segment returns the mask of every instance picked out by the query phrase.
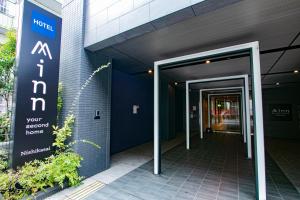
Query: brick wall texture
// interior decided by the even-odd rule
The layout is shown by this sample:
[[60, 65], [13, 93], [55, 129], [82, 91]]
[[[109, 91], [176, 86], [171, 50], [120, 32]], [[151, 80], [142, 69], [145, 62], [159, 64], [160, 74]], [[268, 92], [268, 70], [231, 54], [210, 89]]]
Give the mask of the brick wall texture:
[[[95, 76], [87, 87], [83, 90], [81, 95], [74, 108], [74, 112], [76, 119], [73, 136], [75, 140], [87, 139], [102, 146], [100, 150], [90, 145], [79, 143], [74, 147], [77, 152], [84, 157], [80, 171], [81, 175], [88, 177], [106, 169], [109, 165], [110, 145], [110, 121], [111, 75], [111, 67], [100, 72]], [[60, 81], [63, 83], [64, 89], [63, 95], [64, 103], [62, 118], [66, 116], [70, 110], [72, 102], [82, 85], [98, 66], [107, 62], [105, 59], [96, 59], [96, 55], [86, 52], [83, 47], [84, 39], [84, 34], [85, 0], [65, 0], [62, 12], [63, 23], [61, 52], [60, 73]], [[100, 119], [94, 120], [95, 110], [100, 110]]]

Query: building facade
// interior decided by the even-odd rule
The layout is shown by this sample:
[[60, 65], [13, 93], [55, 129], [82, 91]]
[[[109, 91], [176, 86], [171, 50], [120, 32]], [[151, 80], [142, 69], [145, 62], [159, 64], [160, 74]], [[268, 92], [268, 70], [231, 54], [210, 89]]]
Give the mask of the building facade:
[[[222, 3], [216, 3], [216, 1], [190, 0], [178, 1], [148, 0], [144, 1], [134, 0], [107, 0], [103, 1], [89, 0], [85, 1], [81, 0], [65, 0], [62, 7], [63, 28], [62, 32], [61, 65], [60, 79], [63, 83], [66, 89], [64, 94], [65, 104], [64, 112], [67, 113], [74, 94], [79, 91], [80, 87], [93, 71], [100, 65], [112, 61], [112, 67], [102, 72], [92, 81], [90, 86], [84, 91], [76, 108], [76, 116], [75, 139], [83, 138], [98, 142], [101, 147], [101, 153], [96, 153], [97, 150], [83, 145], [78, 145], [78, 151], [82, 154], [85, 159], [83, 162], [82, 173], [87, 176], [92, 175], [109, 167], [109, 161], [111, 150], [114, 152], [119, 150], [111, 149], [111, 141], [115, 136], [110, 133], [114, 129], [112, 111], [111, 104], [114, 100], [114, 96], [120, 88], [113, 79], [125, 78], [127, 74], [121, 73], [118, 78], [118, 72], [126, 68], [128, 79], [132, 79], [133, 84], [139, 84], [137, 80], [129, 75], [150, 69], [153, 65], [148, 65], [135, 59], [128, 60], [125, 52], [119, 52], [110, 48], [110, 47], [143, 35], [163, 29], [172, 25], [238, 2], [237, 0], [227, 1], [222, 1]], [[144, 140], [148, 140], [152, 138], [153, 129], [152, 124], [153, 119], [149, 119], [148, 132]], [[101, 116], [101, 120], [93, 120], [93, 115], [96, 110], [100, 110]], [[149, 88], [153, 87], [152, 81], [147, 79], [141, 81]], [[153, 92], [150, 91], [144, 95], [149, 95], [149, 101], [152, 101]], [[128, 62], [118, 62], [120, 57], [126, 58]], [[174, 125], [162, 127], [166, 130], [172, 129]], [[166, 117], [169, 118], [168, 111], [166, 108], [165, 113]], [[127, 143], [138, 144], [138, 142], [127, 141]], [[173, 97], [165, 97], [171, 98], [164, 103], [169, 103]], [[164, 89], [168, 91], [167, 81]], [[175, 125], [175, 117], [171, 122]], [[166, 135], [165, 138], [172, 137], [171, 135]], [[96, 155], [92, 157], [87, 156], [91, 154]], [[150, 116], [152, 111], [147, 114]], [[137, 92], [141, 92], [137, 88]], [[139, 140], [143, 141], [143, 137]], [[81, 80], [74, 82], [74, 80]]]
[[[18, 0], [1, 0], [0, 3], [0, 45], [4, 43], [6, 39], [6, 37], [5, 35], [7, 31], [12, 30], [17, 28], [19, 12], [19, 4]], [[0, 113], [5, 113], [6, 111], [6, 101], [2, 98], [0, 98]], [[9, 105], [11, 104], [10, 102]]]
[[[281, 125], [292, 131], [287, 135], [271, 130], [269, 112], [270, 104], [289, 103], [293, 101], [270, 100], [269, 94], [276, 96], [278, 87], [299, 87], [299, 80], [293, 75], [297, 73], [297, 60], [295, 55], [291, 55], [290, 60], [281, 60], [280, 53], [291, 50], [293, 45], [298, 45], [300, 41], [297, 18], [300, 14], [299, 1], [295, 0], [287, 2], [279, 0], [274, 1], [268, 0], [257, 1], [243, 0], [181, 0], [177, 1], [167, 0], [65, 0], [62, 5], [62, 13], [63, 23], [60, 70], [60, 79], [64, 87], [64, 102], [63, 117], [67, 114], [71, 108], [74, 97], [80, 90], [93, 71], [103, 64], [110, 62], [110, 67], [101, 71], [91, 80], [90, 85], [83, 90], [74, 110], [76, 121], [74, 129], [74, 139], [86, 139], [101, 145], [101, 151], [84, 144], [78, 144], [75, 148], [84, 158], [81, 169], [81, 174], [88, 177], [109, 168], [111, 155], [134, 146], [153, 140], [153, 68], [156, 61], [249, 42], [259, 41], [261, 52], [261, 68], [264, 104], [265, 136], [299, 138], [299, 122], [295, 117], [293, 123], [283, 123]], [[251, 75], [249, 59], [241, 60], [237, 63], [233, 63], [232, 58], [228, 58], [226, 63], [201, 68], [200, 64], [210, 64], [210, 60], [201, 63], [191, 64], [189, 69], [177, 71], [178, 65], [172, 66], [173, 71], [165, 69], [160, 78], [160, 131], [162, 140], [172, 139], [185, 130], [185, 97], [184, 84], [186, 80], [245, 74]], [[190, 123], [191, 130], [199, 131], [198, 101], [199, 93], [191, 90], [190, 102], [192, 115]], [[297, 106], [294, 101], [292, 108], [295, 115]], [[95, 117], [95, 113], [100, 113], [100, 119]], [[214, 86], [223, 87], [222, 82]]]
[[19, 2], [16, 0], [1, 0], [0, 3], [0, 43], [6, 42], [5, 41], [5, 32], [11, 29], [16, 29], [17, 27], [18, 22], [19, 6]]

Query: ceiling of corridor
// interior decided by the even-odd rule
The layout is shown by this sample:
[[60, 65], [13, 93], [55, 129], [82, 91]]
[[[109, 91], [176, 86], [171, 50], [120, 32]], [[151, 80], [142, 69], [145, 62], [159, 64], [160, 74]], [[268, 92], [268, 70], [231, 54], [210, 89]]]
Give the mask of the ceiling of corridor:
[[[115, 67], [122, 71], [133, 74], [141, 72], [147, 72], [148, 69], [153, 67], [153, 62], [159, 60], [228, 46], [255, 41], [260, 41], [260, 48], [262, 51], [272, 49], [297, 45], [300, 45], [300, 0], [244, 0], [235, 4], [226, 7], [173, 25], [124, 42], [101, 51], [104, 54], [113, 58]], [[300, 81], [300, 74], [291, 73], [296, 69], [300, 70], [300, 49], [295, 49], [284, 52], [283, 51], [261, 55], [261, 73], [267, 75], [262, 77], [264, 87], [274, 86], [278, 82], [281, 84], [294, 84]], [[164, 73], [175, 81], [179, 82], [187, 80], [211, 77], [250, 73], [249, 60], [248, 56], [232, 60], [226, 60], [216, 63], [205, 64], [173, 69], [164, 71]], [[273, 74], [279, 72], [292, 72], [290, 73], [285, 73]]]

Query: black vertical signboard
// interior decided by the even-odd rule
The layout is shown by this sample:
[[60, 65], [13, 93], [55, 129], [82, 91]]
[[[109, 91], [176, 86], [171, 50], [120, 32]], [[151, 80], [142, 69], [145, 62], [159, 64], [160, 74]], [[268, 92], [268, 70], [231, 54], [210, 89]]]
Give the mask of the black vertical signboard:
[[27, 162], [36, 159], [40, 159], [50, 155], [52, 151], [53, 136], [52, 133], [52, 125], [55, 125], [57, 113], [57, 94], [59, 70], [60, 49], [61, 35], [61, 18], [32, 3], [27, 0], [24, 0], [22, 22], [18, 44], [17, 71], [16, 92], [13, 130], [14, 138], [12, 164], [13, 169]]

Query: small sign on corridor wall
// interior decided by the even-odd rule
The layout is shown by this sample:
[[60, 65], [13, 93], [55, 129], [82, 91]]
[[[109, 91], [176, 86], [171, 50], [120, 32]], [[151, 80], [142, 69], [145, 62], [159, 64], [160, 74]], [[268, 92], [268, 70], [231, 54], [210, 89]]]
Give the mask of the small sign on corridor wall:
[[300, 131], [300, 105], [297, 105], [297, 111], [298, 123], [298, 127]]
[[292, 105], [290, 104], [271, 104], [270, 106], [270, 110], [271, 120], [274, 121], [291, 121], [292, 119]]

